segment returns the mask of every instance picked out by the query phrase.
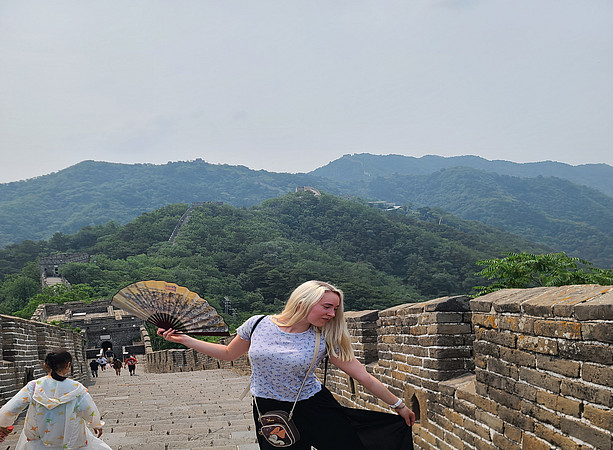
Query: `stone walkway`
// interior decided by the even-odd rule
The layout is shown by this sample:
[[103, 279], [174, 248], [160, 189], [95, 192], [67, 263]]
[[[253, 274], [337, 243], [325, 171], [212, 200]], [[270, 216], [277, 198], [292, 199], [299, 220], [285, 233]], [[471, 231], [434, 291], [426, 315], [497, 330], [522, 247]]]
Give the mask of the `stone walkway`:
[[[130, 377], [127, 370], [122, 370], [121, 376], [116, 376], [114, 370], [99, 371], [99, 376], [88, 388], [106, 423], [102, 437], [111, 448], [118, 450], [160, 450], [199, 449], [230, 450], [258, 450], [255, 436], [250, 395], [240, 401], [239, 397], [250, 380], [229, 370], [212, 370], [166, 374], [152, 374], [144, 372], [143, 365], [139, 363], [135, 376]], [[23, 417], [16, 425], [15, 432], [0, 445], [0, 449], [13, 449], [23, 424]]]

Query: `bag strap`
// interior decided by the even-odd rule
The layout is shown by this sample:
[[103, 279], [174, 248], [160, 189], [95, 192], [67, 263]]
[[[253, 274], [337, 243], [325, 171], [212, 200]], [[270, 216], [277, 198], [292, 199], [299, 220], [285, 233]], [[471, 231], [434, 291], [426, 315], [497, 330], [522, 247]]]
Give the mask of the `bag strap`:
[[325, 387], [326, 384], [328, 367], [329, 357], [330, 356], [326, 355], [324, 363], [324, 369], [323, 386]]
[[[249, 336], [250, 340], [255, 330], [258, 325], [266, 316], [267, 315], [261, 315], [255, 322], [251, 330], [251, 331]], [[239, 397], [240, 400], [243, 400], [245, 396], [246, 396], [250, 389], [250, 383], [249, 383]]]
[[258, 325], [266, 316], [267, 315], [262, 315], [257, 319], [252, 328], [250, 334], [250, 340], [253, 333]]
[[[314, 355], [309, 368], [298, 391], [296, 398], [291, 409], [289, 413], [288, 420], [291, 420], [293, 413], [301, 392], [316, 362], [319, 351], [320, 343], [320, 338], [321, 334], [320, 330], [316, 327], [315, 340], [315, 346]], [[256, 398], [254, 396], [254, 401], [258, 415], [261, 419], [261, 413], [257, 404]]]

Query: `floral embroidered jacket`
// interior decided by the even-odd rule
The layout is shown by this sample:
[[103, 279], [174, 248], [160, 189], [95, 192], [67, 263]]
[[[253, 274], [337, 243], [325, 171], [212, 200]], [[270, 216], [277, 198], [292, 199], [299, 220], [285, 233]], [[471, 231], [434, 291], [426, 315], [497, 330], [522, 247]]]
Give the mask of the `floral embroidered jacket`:
[[23, 410], [28, 407], [23, 432], [28, 442], [38, 441], [46, 447], [54, 448], [73, 449], [87, 447], [88, 439], [91, 435], [86, 428], [86, 423], [95, 428], [101, 428], [104, 424], [95, 403], [85, 387], [79, 382], [69, 379], [57, 381], [49, 375], [30, 382], [0, 409], [0, 425], [5, 427], [11, 425]]

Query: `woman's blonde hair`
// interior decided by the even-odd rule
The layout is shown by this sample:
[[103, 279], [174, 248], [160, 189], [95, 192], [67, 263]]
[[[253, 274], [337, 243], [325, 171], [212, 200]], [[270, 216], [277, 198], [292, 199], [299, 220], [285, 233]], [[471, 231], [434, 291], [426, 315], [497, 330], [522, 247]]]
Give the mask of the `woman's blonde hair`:
[[339, 289], [328, 283], [316, 280], [312, 280], [304, 283], [297, 287], [292, 293], [281, 313], [272, 317], [274, 321], [283, 326], [291, 326], [301, 321], [308, 315], [312, 308], [323, 296], [327, 292], [333, 292], [339, 296], [339, 306], [335, 313], [335, 317], [328, 321], [321, 329], [323, 335], [325, 340], [329, 355], [335, 356], [344, 361], [349, 361], [354, 357], [349, 334], [344, 316], [343, 301], [343, 292]]

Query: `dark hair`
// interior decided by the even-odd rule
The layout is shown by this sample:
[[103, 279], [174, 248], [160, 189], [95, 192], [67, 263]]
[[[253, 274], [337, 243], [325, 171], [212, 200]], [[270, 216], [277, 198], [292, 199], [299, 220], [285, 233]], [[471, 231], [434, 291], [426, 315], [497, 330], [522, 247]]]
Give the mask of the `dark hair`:
[[52, 351], [48, 353], [45, 359], [44, 364], [47, 369], [51, 371], [51, 377], [59, 381], [63, 381], [67, 378], [58, 374], [57, 375], [57, 370], [65, 369], [68, 364], [72, 362], [72, 356], [67, 350], [63, 349], [58, 349]]

